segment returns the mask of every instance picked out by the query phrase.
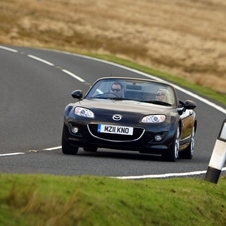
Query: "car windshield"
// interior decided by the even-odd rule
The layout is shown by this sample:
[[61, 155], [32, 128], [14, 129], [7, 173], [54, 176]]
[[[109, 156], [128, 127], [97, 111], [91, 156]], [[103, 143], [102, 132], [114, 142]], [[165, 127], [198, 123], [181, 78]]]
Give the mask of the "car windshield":
[[168, 106], [175, 105], [176, 101], [174, 89], [170, 85], [154, 81], [122, 78], [105, 78], [99, 80], [92, 86], [84, 98], [89, 99], [106, 99], [123, 100], [127, 100], [143, 102], [162, 105]]

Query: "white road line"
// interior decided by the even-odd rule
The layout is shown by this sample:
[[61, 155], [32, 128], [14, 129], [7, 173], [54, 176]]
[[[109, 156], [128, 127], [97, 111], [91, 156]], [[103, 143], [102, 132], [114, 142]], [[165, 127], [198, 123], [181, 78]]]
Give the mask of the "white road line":
[[51, 66], [53, 66], [55, 65], [51, 63], [40, 58], [36, 57], [32, 55], [29, 55], [27, 56], [41, 62]]
[[0, 154], [0, 157], [9, 156], [15, 155], [19, 155], [26, 154], [22, 152], [18, 152], [16, 153], [10, 153], [4, 154]]
[[[180, 173], [175, 173], [161, 174], [151, 175], [135, 176], [128, 176], [114, 177], [112, 178], [123, 179], [155, 179], [162, 178], [179, 177], [192, 176], [205, 174], [207, 171], [208, 170], [205, 170], [201, 171], [188, 172]], [[220, 171], [226, 171], [226, 167], [225, 167]]]
[[56, 146], [58, 147], [53, 147], [44, 149], [42, 150], [49, 151], [60, 149], [63, 147], [60, 146]]
[[[29, 57], [36, 60], [51, 66], [54, 66], [54, 64], [45, 60], [42, 59], [38, 57], [32, 55], [28, 55], [28, 57]], [[69, 75], [78, 80], [81, 82], [85, 82], [85, 80], [74, 74], [64, 69], [62, 71], [65, 73], [69, 74]], [[2, 46], [0, 46], [0, 48], [10, 51], [14, 52], [18, 52], [18, 51], [13, 49]]]
[[84, 80], [78, 76], [64, 69], [62, 71], [68, 74], [74, 78], [82, 82], [85, 82], [85, 80]]
[[200, 175], [206, 173], [206, 169], [205, 171], [199, 171], [191, 172], [179, 173], [175, 173], [161, 174], [151, 175], [135, 176], [128, 176], [116, 177], [114, 178], [123, 179], [146, 179], [163, 178], [176, 177], [180, 177], [192, 175]]
[[7, 50], [12, 52], [16, 52], [17, 54], [18, 51], [13, 49], [2, 46], [0, 46], [1, 49]]
[[186, 94], [195, 98], [208, 105], [212, 107], [225, 114], [226, 114], [226, 109], [224, 109], [224, 108], [213, 103], [206, 99], [199, 96], [198, 95], [184, 89], [176, 85], [172, 84], [176, 89], [181, 91], [182, 92], [186, 93]]

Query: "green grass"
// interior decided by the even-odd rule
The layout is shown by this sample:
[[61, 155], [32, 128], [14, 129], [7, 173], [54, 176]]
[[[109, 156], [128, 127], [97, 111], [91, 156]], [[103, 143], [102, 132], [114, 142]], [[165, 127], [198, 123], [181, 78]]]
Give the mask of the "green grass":
[[165, 179], [161, 180], [157, 179], [145, 180], [121, 180], [112, 178], [89, 176], [64, 176], [0, 174], [0, 225], [21, 226], [29, 225], [67, 226], [72, 225], [91, 226], [100, 226], [104, 225], [113, 226], [165, 225], [163, 226], [172, 225], [210, 225], [225, 225], [226, 219], [225, 209], [226, 207], [225, 203], [226, 195], [225, 191], [226, 183], [226, 177], [220, 177], [217, 185], [201, 179], [182, 178]]

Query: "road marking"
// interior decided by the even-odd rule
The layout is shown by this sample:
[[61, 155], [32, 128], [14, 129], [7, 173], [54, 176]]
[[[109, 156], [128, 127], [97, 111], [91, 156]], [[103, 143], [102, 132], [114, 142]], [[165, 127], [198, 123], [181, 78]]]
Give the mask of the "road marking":
[[[208, 170], [204, 170], [202, 171], [187, 172], [181, 173], [175, 173], [161, 174], [151, 175], [135, 176], [125, 176], [117, 177], [113, 177], [111, 178], [124, 179], [154, 179], [163, 178], [178, 177], [193, 176], [205, 174], [207, 171]], [[226, 167], [225, 167], [220, 171], [226, 171]]]
[[60, 149], [63, 147], [60, 146], [56, 146], [58, 147], [53, 147], [44, 149], [42, 150], [49, 151]]
[[18, 152], [16, 153], [12, 153], [0, 154], [0, 157], [8, 156], [19, 155], [26, 154], [22, 152]]
[[[54, 66], [54, 64], [48, 61], [42, 59], [33, 55], [28, 54], [27, 56], [31, 58], [46, 64], [52, 66]], [[85, 82], [85, 80], [69, 71], [64, 69], [61, 70], [65, 73], [66, 73], [76, 79], [80, 81], [81, 82]], [[0, 46], [1, 49], [4, 49], [12, 52], [16, 52], [17, 53], [18, 51], [13, 49], [2, 46]]]
[[28, 57], [29, 57], [36, 60], [51, 66], [53, 66], [55, 65], [47, 61], [40, 58], [36, 57], [32, 55], [28, 55]]
[[117, 177], [115, 178], [122, 179], [148, 179], [161, 178], [178, 177], [186, 176], [191, 175], [200, 175], [206, 173], [206, 169], [205, 171], [199, 171], [191, 172], [179, 173], [175, 173], [161, 174], [151, 175], [135, 176], [127, 176]]
[[62, 71], [68, 74], [74, 78], [82, 82], [85, 82], [85, 80], [84, 80], [78, 76], [64, 69]]
[[184, 89], [176, 85], [172, 84], [176, 89], [181, 91], [182, 92], [183, 92], [188, 95], [193, 97], [210, 106], [223, 113], [226, 114], [226, 109], [225, 109], [222, 107], [221, 107], [206, 99], [201, 97], [202, 96], [198, 96], [198, 95]]
[[[80, 81], [81, 82], [85, 82], [85, 80], [69, 71], [68, 70], [62, 69], [63, 72], [66, 73], [76, 79]], [[53, 66], [55, 65], [51, 63], [40, 58], [36, 57], [32, 55], [28, 55], [28, 57], [32, 58], [39, 61], [51, 66]]]
[[13, 49], [2, 46], [0, 46], [1, 49], [7, 50], [13, 52], [18, 52], [18, 51]]

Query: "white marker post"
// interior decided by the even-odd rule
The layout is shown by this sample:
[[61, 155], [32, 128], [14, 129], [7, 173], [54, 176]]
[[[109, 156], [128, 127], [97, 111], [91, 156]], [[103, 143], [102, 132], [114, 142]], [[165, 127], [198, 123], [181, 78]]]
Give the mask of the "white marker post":
[[226, 158], [226, 118], [223, 122], [220, 132], [215, 144], [214, 148], [209, 164], [205, 178], [205, 180], [206, 180], [213, 183], [217, 183], [222, 169]]

